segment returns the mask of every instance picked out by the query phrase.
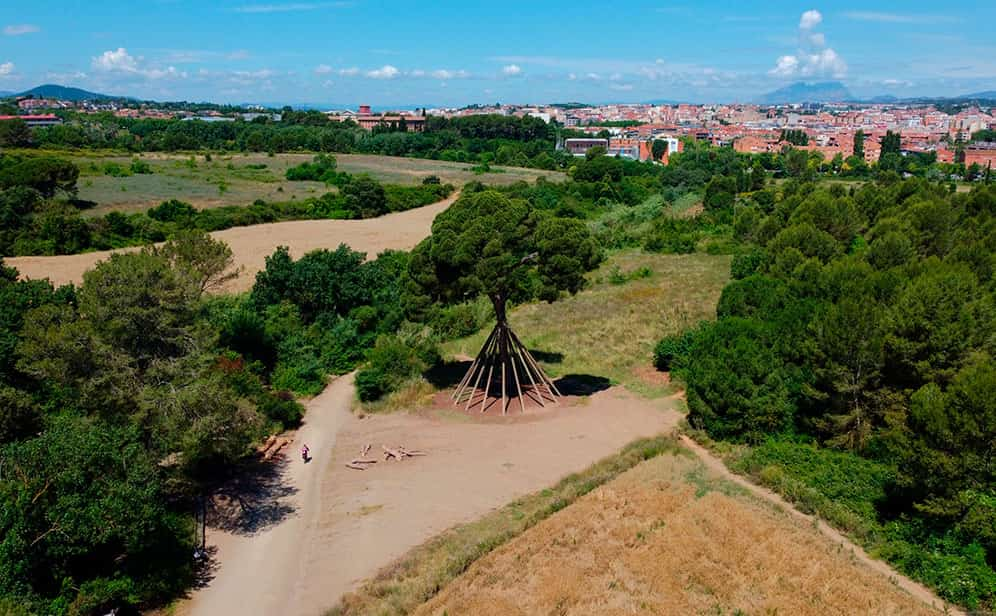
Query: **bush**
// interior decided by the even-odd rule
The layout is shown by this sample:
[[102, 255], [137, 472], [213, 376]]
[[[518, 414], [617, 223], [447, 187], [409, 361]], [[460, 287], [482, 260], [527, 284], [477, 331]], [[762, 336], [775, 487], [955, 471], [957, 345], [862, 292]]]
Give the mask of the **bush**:
[[378, 338], [376, 343], [367, 356], [367, 366], [357, 374], [355, 383], [360, 400], [366, 402], [374, 401], [396, 390], [405, 382], [421, 374], [437, 362], [439, 357], [434, 344], [429, 339], [427, 330], [404, 329], [396, 335], [385, 335]]
[[661, 371], [672, 371], [679, 370], [687, 365], [688, 356], [692, 348], [696, 334], [696, 330], [690, 330], [683, 333], [668, 336], [660, 340], [655, 347], [653, 359], [655, 367]]
[[288, 428], [298, 426], [304, 413], [304, 409], [302, 405], [296, 401], [290, 393], [286, 392], [279, 392], [275, 394], [267, 394], [258, 402], [258, 409], [269, 419], [280, 423], [283, 427]]
[[731, 277], [735, 280], [739, 280], [756, 273], [760, 273], [767, 264], [767, 254], [761, 249], [755, 249], [751, 251], [734, 255], [731, 265]]

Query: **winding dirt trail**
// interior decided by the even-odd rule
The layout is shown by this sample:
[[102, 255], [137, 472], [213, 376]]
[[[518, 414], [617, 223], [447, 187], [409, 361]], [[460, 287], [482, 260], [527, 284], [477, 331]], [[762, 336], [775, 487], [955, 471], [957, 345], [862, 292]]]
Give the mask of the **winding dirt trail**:
[[[219, 292], [242, 292], [251, 288], [257, 272], [265, 268], [265, 258], [273, 253], [278, 246], [288, 246], [293, 257], [297, 258], [310, 251], [323, 248], [332, 249], [343, 243], [372, 257], [386, 249], [408, 250], [429, 235], [434, 218], [457, 199], [460, 191], [456, 191], [447, 199], [427, 206], [370, 219], [352, 220], [309, 220], [272, 223], [239, 227], [213, 232], [212, 236], [227, 243], [232, 248], [235, 264], [242, 267], [240, 275], [222, 288]], [[85, 272], [110, 256], [114, 252], [127, 252], [140, 249], [136, 247], [113, 251], [103, 251], [71, 255], [4, 258], [4, 264], [17, 268], [23, 278], [40, 279], [48, 278], [55, 285], [80, 282]]]

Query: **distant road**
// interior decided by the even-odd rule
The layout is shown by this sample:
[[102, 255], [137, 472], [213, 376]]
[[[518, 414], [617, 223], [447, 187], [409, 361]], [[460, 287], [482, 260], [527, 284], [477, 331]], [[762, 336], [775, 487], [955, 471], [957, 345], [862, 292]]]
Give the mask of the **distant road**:
[[[333, 249], [344, 243], [355, 250], [367, 253], [370, 258], [387, 249], [408, 250], [429, 235], [433, 219], [459, 197], [458, 191], [446, 199], [427, 206], [370, 219], [356, 220], [303, 220], [238, 227], [212, 233], [213, 237], [227, 243], [233, 251], [235, 264], [243, 268], [238, 277], [224, 286], [223, 292], [244, 292], [252, 287], [256, 273], [265, 267], [265, 258], [273, 253], [278, 246], [288, 246], [293, 257], [297, 258], [313, 250], [326, 248]], [[4, 264], [17, 268], [23, 278], [38, 279], [48, 278], [55, 285], [81, 282], [83, 274], [114, 252], [130, 252], [139, 248], [128, 248], [115, 251], [105, 251], [62, 256], [22, 257], [4, 258]]]

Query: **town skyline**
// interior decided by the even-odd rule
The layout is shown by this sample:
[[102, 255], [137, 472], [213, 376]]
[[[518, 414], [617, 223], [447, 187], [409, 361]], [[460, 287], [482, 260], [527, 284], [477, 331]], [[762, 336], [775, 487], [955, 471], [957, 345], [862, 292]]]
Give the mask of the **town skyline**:
[[159, 100], [329, 105], [456, 106], [497, 101], [527, 103], [580, 101], [633, 103], [664, 100], [697, 103], [756, 102], [766, 93], [800, 82], [840, 82], [855, 99], [958, 96], [996, 89], [996, 48], [985, 30], [996, 14], [991, 3], [968, 2], [954, 15], [925, 2], [878, 2], [873, 10], [856, 2], [786, 3], [777, 6], [718, 3], [704, 9], [688, 3], [634, 3], [613, 14], [558, 1], [530, 9], [527, 21], [514, 6], [495, 13], [475, 7], [427, 6], [393, 3], [375, 6], [362, 2], [276, 2], [228, 1], [203, 5], [181, 0], [158, 0], [123, 12], [117, 2], [66, 10], [65, 3], [39, 2], [23, 7], [0, 28], [0, 91], [19, 92], [43, 83], [57, 83], [113, 95]]

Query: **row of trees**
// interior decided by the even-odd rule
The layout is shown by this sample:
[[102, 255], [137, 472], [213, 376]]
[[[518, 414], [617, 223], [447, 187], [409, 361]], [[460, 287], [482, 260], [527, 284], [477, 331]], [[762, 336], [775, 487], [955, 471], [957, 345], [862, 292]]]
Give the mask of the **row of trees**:
[[67, 114], [66, 124], [29, 130], [16, 121], [0, 123], [0, 144], [14, 147], [111, 148], [135, 152], [197, 150], [272, 152], [306, 151], [379, 154], [468, 162], [489, 162], [547, 169], [564, 168], [570, 157], [555, 151], [554, 128], [539, 118], [485, 115], [446, 119], [432, 116], [426, 120], [425, 132], [413, 133], [386, 126], [368, 132], [349, 120], [340, 122], [319, 113], [285, 110], [282, 122], [271, 122], [265, 116], [253, 121], [215, 122], [117, 118], [110, 114]]

